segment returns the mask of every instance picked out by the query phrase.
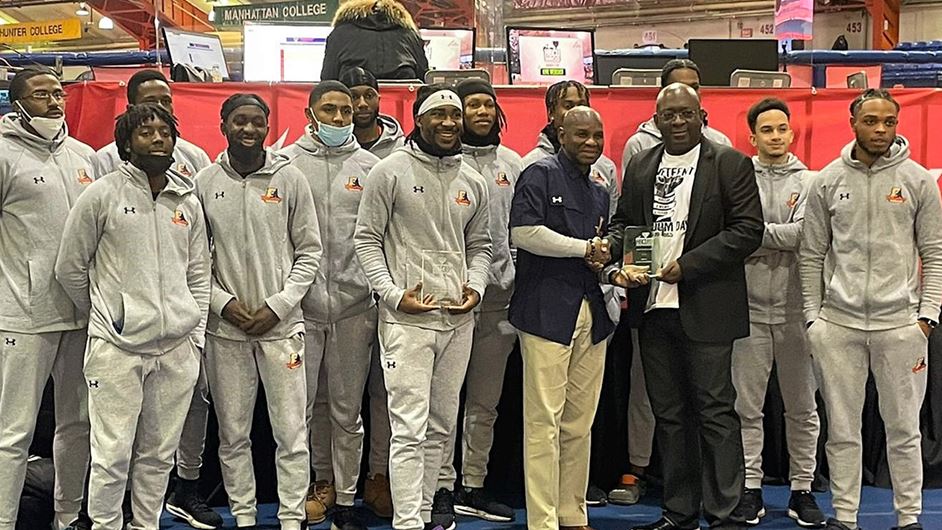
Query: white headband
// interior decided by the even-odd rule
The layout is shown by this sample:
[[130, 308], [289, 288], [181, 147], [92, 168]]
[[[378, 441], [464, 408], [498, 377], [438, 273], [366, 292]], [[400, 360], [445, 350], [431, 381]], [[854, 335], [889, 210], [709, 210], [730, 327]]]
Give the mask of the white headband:
[[431, 110], [441, 107], [450, 106], [463, 110], [461, 100], [457, 94], [450, 90], [440, 90], [432, 94], [421, 103], [417, 116], [420, 116]]

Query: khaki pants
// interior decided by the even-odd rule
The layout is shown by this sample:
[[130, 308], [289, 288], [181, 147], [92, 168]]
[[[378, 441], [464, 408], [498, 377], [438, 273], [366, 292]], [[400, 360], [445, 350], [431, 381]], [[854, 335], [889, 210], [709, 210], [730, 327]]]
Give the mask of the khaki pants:
[[529, 530], [558, 530], [559, 526], [582, 526], [588, 524], [585, 497], [588, 481], [591, 430], [600, 394], [607, 341], [592, 344], [592, 317], [588, 302], [583, 300], [571, 345], [563, 345], [523, 332], [519, 333], [524, 366], [524, 451], [527, 521]]
[[880, 414], [885, 424], [887, 455], [893, 489], [894, 505], [900, 528], [916, 522], [921, 511], [923, 470], [919, 417], [927, 386], [928, 366], [928, 340], [917, 324], [881, 331], [866, 331], [849, 328], [818, 319], [808, 330], [808, 338], [815, 364], [820, 374], [820, 387], [828, 417], [828, 440], [826, 446], [836, 520], [846, 523], [856, 523], [861, 491], [862, 463], [861, 420], [865, 399], [868, 372], [872, 372], [878, 393]]

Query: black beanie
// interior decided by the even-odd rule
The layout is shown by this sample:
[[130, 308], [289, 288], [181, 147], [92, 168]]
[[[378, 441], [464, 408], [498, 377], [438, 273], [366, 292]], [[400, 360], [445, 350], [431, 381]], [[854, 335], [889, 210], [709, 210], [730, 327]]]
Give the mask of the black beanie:
[[361, 67], [352, 67], [343, 71], [338, 80], [350, 89], [357, 86], [369, 86], [378, 91], [378, 84], [374, 75]]
[[484, 80], [476, 78], [468, 78], [458, 83], [455, 89], [455, 91], [462, 101], [468, 96], [474, 94], [488, 94], [496, 100], [496, 94], [491, 84]]

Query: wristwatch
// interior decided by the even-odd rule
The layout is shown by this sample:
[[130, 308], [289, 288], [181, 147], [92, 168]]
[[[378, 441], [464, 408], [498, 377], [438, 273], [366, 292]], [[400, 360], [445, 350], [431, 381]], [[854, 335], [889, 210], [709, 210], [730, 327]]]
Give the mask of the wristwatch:
[[927, 317], [920, 317], [918, 320], [927, 324], [930, 328], [935, 329], [939, 324], [939, 322], [931, 319]]

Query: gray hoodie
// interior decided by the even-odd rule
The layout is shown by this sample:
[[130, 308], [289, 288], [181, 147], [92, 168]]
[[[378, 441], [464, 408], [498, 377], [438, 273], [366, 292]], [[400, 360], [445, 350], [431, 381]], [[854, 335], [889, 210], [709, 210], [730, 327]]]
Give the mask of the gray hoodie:
[[379, 115], [377, 120], [382, 129], [380, 137], [374, 145], [370, 147], [369, 151], [381, 159], [385, 158], [397, 148], [403, 146], [405, 142], [405, 136], [401, 126], [396, 119], [390, 116], [383, 115]]
[[0, 119], [0, 243], [0, 329], [24, 333], [38, 333], [79, 329], [86, 326], [85, 315], [77, 314], [69, 297], [55, 280], [54, 271], [56, 256], [68, 214], [79, 195], [92, 183], [94, 176], [94, 149], [68, 136], [67, 126], [52, 142], [27, 131], [16, 114], [9, 114]]
[[[629, 138], [624, 147], [622, 159], [622, 172], [626, 169], [631, 158], [636, 154], [640, 152], [659, 145], [662, 141], [662, 136], [652, 117], [652, 118], [638, 126], [637, 132]], [[723, 133], [704, 124], [702, 131], [703, 136], [707, 139], [713, 142], [721, 145], [732, 146], [730, 139]]]
[[210, 258], [202, 207], [195, 193], [190, 179], [171, 170], [167, 172], [168, 183], [154, 201], [145, 172], [126, 162], [120, 169], [97, 180], [79, 198], [68, 217], [55, 269], [56, 278], [81, 311], [90, 312], [88, 336], [105, 340], [123, 350], [139, 354], [160, 355], [176, 347], [188, 338], [202, 348], [210, 295]]
[[[610, 199], [609, 206], [609, 218], [613, 215], [617, 208], [620, 195], [617, 176], [617, 170], [613, 161], [603, 154], [592, 167], [590, 173], [593, 180], [604, 185], [608, 191]], [[606, 304], [606, 311], [613, 322], [617, 325], [620, 319], [621, 309], [621, 299], [624, 295], [624, 289], [608, 284], [602, 284], [602, 289]], [[554, 155], [556, 150], [549, 138], [542, 131], [538, 137], [537, 147], [523, 157], [523, 168], [527, 167], [535, 162]]]
[[754, 155], [753, 160], [765, 224], [765, 228], [761, 247], [746, 260], [745, 265], [751, 322], [763, 324], [782, 324], [788, 322], [801, 322], [802, 316], [801, 289], [797, 265], [806, 197], [806, 188], [811, 177], [805, 165], [793, 154], [789, 153], [785, 163], [776, 165], [765, 165]]
[[[356, 252], [373, 289], [381, 298], [379, 318], [384, 321], [435, 330], [451, 330], [473, 319], [472, 313], [453, 315], [442, 309], [414, 316], [397, 310], [405, 290], [412, 289], [422, 278], [422, 251], [443, 251], [460, 253], [467, 268], [467, 285], [483, 297], [487, 284], [492, 251], [489, 223], [489, 195], [486, 180], [462, 160], [462, 154], [440, 158], [424, 153], [413, 143], [408, 143], [377, 164], [369, 174], [360, 206], [355, 237]], [[462, 266], [461, 261], [450, 264], [455, 270]]]
[[852, 158], [854, 142], [843, 148], [840, 158], [826, 166], [813, 181], [806, 207], [799, 263], [806, 321], [821, 319], [843, 326], [870, 331], [890, 329], [910, 325], [922, 317], [938, 321], [942, 296], [942, 205], [937, 185], [926, 169], [911, 160], [908, 140], [898, 136], [887, 156], [877, 160], [871, 168]]
[[[207, 333], [229, 340], [281, 340], [304, 330], [300, 301], [314, 280], [321, 255], [321, 243], [314, 203], [303, 174], [289, 163], [287, 158], [268, 149], [264, 167], [244, 178], [231, 167], [227, 151], [222, 152], [215, 163], [198, 173], [195, 180], [197, 192], [205, 211], [213, 254], [211, 302]], [[279, 323], [264, 335], [250, 336], [222, 317], [223, 308], [234, 298], [242, 302], [249, 311], [253, 312], [266, 305], [279, 317]]]
[[320, 323], [332, 323], [365, 312], [374, 305], [368, 281], [351, 244], [356, 226], [357, 214], [368, 173], [380, 161], [377, 157], [359, 146], [354, 137], [342, 146], [334, 148], [328, 147], [313, 138], [309, 128], [296, 142], [281, 151], [304, 175], [312, 192], [317, 214], [323, 252], [315, 281], [301, 303], [305, 319]]
[[523, 168], [521, 158], [517, 153], [502, 145], [495, 145], [480, 147], [465, 145], [463, 149], [463, 160], [485, 178], [489, 189], [490, 231], [492, 242], [492, 258], [488, 280], [487, 294], [482, 301], [481, 306], [482, 310], [500, 310], [508, 307], [513, 287], [515, 271], [514, 258], [515, 251], [512, 247], [509, 235], [509, 225], [510, 211], [515, 185]]
[[[211, 164], [211, 160], [204, 150], [182, 138], [177, 138], [173, 153], [174, 162], [172, 169], [185, 176], [191, 177]], [[123, 163], [119, 156], [116, 144], [112, 142], [99, 150], [96, 154], [98, 173], [102, 175], [116, 171]]]

